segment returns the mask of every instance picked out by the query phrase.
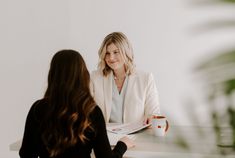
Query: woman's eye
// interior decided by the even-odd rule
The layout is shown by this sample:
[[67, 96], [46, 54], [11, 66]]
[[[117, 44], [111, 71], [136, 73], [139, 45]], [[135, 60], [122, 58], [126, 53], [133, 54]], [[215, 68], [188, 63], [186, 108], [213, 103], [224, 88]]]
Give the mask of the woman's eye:
[[110, 53], [106, 53], [105, 56], [105, 58], [109, 58], [110, 57]]
[[114, 54], [118, 54], [120, 52], [114, 52]]

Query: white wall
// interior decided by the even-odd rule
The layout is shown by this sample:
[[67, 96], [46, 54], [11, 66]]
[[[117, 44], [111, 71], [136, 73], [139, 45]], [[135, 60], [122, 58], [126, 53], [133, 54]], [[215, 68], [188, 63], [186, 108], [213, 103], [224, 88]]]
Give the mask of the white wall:
[[14, 152], [9, 152], [9, 144], [17, 140], [22, 137], [26, 115], [30, 107], [35, 100], [42, 97], [46, 84], [47, 77], [46, 79], [50, 59], [54, 52], [60, 49], [68, 47], [69, 14], [68, 3], [67, 1], [52, 0], [42, 0], [38, 1], [26, 0], [6, 0], [0, 2], [0, 51], [0, 99], [1, 108], [0, 113], [1, 130], [0, 157], [5, 158], [14, 157], [18, 157], [18, 153]]
[[[9, 152], [9, 144], [22, 137], [25, 120], [28, 110], [34, 101], [42, 97], [46, 86], [46, 81], [49, 63], [52, 56], [56, 51], [65, 48], [70, 48], [78, 50], [84, 57], [87, 63], [89, 70], [95, 70], [98, 59], [97, 51], [104, 37], [109, 33], [116, 31], [122, 31], [127, 35], [133, 45], [137, 67], [140, 69], [153, 72], [159, 90], [162, 113], [167, 115], [171, 124], [190, 125], [197, 124], [210, 125], [209, 120], [206, 115], [206, 108], [201, 99], [203, 94], [200, 88], [199, 80], [193, 75], [192, 68], [201, 60], [212, 54], [217, 50], [232, 46], [235, 39], [235, 29], [217, 30], [212, 30], [205, 32], [198, 30], [203, 24], [212, 19], [220, 19], [234, 17], [234, 7], [220, 6], [205, 7], [195, 6], [188, 2], [191, 0], [166, 0], [162, 1], [152, 0], [101, 0], [97, 1], [89, 0], [72, 0], [68, 1], [56, 0], [43, 0], [39, 1], [25, 0], [6, 0], [0, 2], [0, 35], [0, 51], [0, 72], [1, 76], [0, 80], [1, 130], [0, 157], [12, 158], [17, 156], [17, 152]], [[199, 122], [193, 122], [189, 116], [187, 109], [196, 113], [196, 117], [199, 118]]]

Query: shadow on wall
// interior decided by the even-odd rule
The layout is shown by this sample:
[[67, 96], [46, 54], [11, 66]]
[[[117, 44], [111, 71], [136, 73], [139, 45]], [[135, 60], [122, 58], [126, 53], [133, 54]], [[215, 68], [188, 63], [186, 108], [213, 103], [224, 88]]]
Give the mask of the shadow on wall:
[[[202, 92], [206, 98], [205, 102], [208, 107], [210, 116], [213, 123], [213, 127], [215, 135], [216, 141], [220, 151], [218, 151], [221, 155], [225, 155], [235, 151], [235, 47], [234, 49], [223, 50], [214, 54], [219, 54], [208, 59], [203, 62], [197, 64], [193, 70], [193, 72], [200, 77], [204, 84], [206, 90]], [[193, 28], [196, 33], [201, 32], [206, 33], [214, 29], [220, 29], [224, 30], [228, 28], [235, 28], [235, 18], [228, 17], [226, 20], [222, 19], [212, 19], [212, 20], [197, 26]], [[198, 7], [204, 6], [221, 5], [235, 5], [235, 0], [191, 0], [191, 5]], [[188, 148], [187, 139], [183, 137], [179, 137], [179, 145], [183, 147]], [[197, 117], [193, 117], [197, 114], [192, 110], [187, 112], [192, 113], [191, 118], [194, 122], [198, 122]], [[194, 102], [190, 102], [190, 105], [196, 106]], [[198, 131], [199, 134], [202, 131]]]
[[[223, 51], [216, 56], [214, 56], [197, 65], [193, 71], [198, 76], [202, 79], [205, 86], [203, 89], [206, 90], [202, 92], [205, 96], [206, 100], [205, 101], [208, 110], [208, 114], [211, 118], [213, 125], [213, 129], [208, 132], [207, 128], [201, 127], [203, 128], [193, 127], [197, 134], [198, 140], [208, 140], [208, 133], [210, 133], [209, 138], [214, 139], [215, 137], [215, 141], [217, 148], [214, 149], [217, 151], [211, 150], [212, 155], [207, 155], [206, 158], [213, 158], [213, 153], [217, 153], [223, 156], [230, 155], [235, 153], [235, 48], [230, 51]], [[193, 150], [192, 144], [188, 143], [188, 138], [179, 131], [175, 133], [177, 138], [177, 145], [182, 148], [186, 150]], [[195, 122], [199, 122], [196, 112], [194, 109], [197, 106], [195, 102], [189, 100], [190, 109], [187, 110], [187, 112], [190, 116], [189, 120], [190, 119]], [[210, 150], [210, 146], [208, 146], [206, 150]]]
[[190, 1], [192, 5], [199, 6], [205, 6], [209, 5], [209, 6], [213, 5], [217, 5], [218, 3], [218, 5], [229, 4], [234, 5], [235, 4], [235, 0], [192, 0]]
[[[217, 137], [217, 144], [222, 147], [232, 147], [235, 151], [235, 49], [227, 52], [221, 52], [219, 55], [215, 56], [200, 64], [195, 68], [195, 72], [202, 76], [208, 91], [205, 94], [207, 99], [206, 101], [210, 111], [209, 111], [213, 122], [213, 126]], [[222, 135], [226, 135], [230, 138], [228, 142], [223, 142], [225, 138], [222, 137]], [[229, 127], [229, 131], [223, 131], [224, 127]], [[224, 100], [222, 102], [217, 100]], [[223, 132], [227, 132], [226, 134]]]
[[[219, 17], [216, 19], [214, 19], [214, 18], [208, 21], [207, 22], [200, 25], [196, 26], [192, 29], [194, 33], [198, 33], [197, 34], [210, 32], [214, 30], [221, 29], [225, 30], [226, 29], [235, 28], [235, 20], [233, 17], [229, 16], [230, 17]], [[215, 6], [222, 6], [226, 5], [235, 6], [235, 0], [191, 0], [190, 3], [192, 5], [196, 7], [203, 7], [210, 6], [208, 7]]]
[[[213, 123], [214, 128], [216, 135], [218, 145], [222, 147], [232, 147], [235, 151], [235, 94], [235, 48], [228, 51], [227, 50], [219, 52], [217, 56], [215, 56], [201, 63], [196, 67], [194, 71], [200, 73], [207, 86], [208, 90], [205, 95], [206, 95], [207, 101], [206, 101], [209, 107], [210, 113]], [[203, 27], [199, 27], [198, 30], [202, 30], [207, 31], [215, 29], [221, 29], [225, 30], [227, 28], [235, 28], [235, 18], [230, 18], [226, 20], [221, 19], [217, 20], [214, 19], [203, 25]], [[235, 5], [235, 0], [193, 0], [194, 4], [207, 5], [214, 5], [212, 4], [221, 5]], [[224, 132], [222, 126], [229, 126], [230, 128], [230, 142], [223, 142], [224, 138], [221, 137], [222, 133]], [[222, 98], [223, 104], [217, 101]]]

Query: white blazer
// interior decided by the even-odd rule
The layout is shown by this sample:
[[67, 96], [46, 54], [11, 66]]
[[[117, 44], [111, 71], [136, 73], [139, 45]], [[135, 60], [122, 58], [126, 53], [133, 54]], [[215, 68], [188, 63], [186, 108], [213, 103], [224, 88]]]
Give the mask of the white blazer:
[[[137, 71], [132, 74], [129, 77], [124, 104], [124, 110], [123, 117], [124, 123], [127, 123], [139, 120], [143, 118], [154, 114], [158, 115], [160, 114], [159, 99], [158, 94], [153, 75], [150, 73], [139, 71]], [[100, 70], [92, 71], [91, 78], [91, 92], [97, 104], [101, 109], [103, 113], [106, 122], [108, 123], [110, 118], [112, 101], [112, 83], [113, 73], [111, 73], [105, 77]]]

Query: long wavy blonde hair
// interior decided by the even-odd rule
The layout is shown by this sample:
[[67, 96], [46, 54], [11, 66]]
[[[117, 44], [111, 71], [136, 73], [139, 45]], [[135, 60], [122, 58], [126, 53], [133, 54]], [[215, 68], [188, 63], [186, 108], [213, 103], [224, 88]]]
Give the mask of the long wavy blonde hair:
[[133, 49], [129, 41], [125, 35], [121, 32], [115, 32], [111, 33], [105, 37], [98, 52], [99, 58], [98, 68], [102, 71], [104, 76], [106, 76], [113, 70], [106, 64], [105, 60], [105, 56], [107, 51], [107, 47], [111, 44], [114, 44], [119, 50], [122, 58], [123, 58], [126, 71], [127, 74], [129, 75], [133, 73], [135, 69], [134, 61]]

